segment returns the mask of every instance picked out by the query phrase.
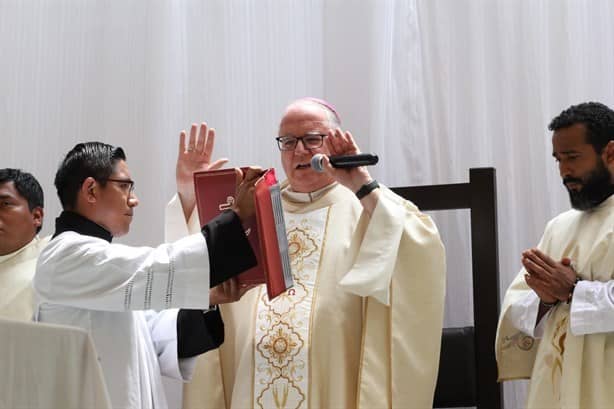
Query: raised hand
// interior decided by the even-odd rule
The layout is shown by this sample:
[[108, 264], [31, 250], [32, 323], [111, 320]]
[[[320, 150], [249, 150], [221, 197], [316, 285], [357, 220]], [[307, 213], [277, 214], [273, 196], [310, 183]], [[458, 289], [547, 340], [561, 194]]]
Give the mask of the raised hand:
[[176, 176], [177, 190], [182, 206], [186, 221], [188, 220], [195, 206], [195, 195], [193, 181], [193, 174], [198, 171], [213, 170], [221, 168], [229, 159], [223, 158], [211, 162], [212, 154], [214, 148], [215, 138], [215, 129], [209, 128], [204, 122], [199, 126], [193, 123], [190, 129], [189, 138], [186, 146], [186, 131], [182, 130], [179, 137], [179, 145], [176, 169]]

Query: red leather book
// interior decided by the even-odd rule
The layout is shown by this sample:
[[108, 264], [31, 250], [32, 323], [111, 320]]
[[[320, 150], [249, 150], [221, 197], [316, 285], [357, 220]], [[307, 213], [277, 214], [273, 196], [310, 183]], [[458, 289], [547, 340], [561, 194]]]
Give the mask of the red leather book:
[[[258, 265], [242, 273], [238, 277], [239, 283], [245, 285], [266, 283], [269, 300], [275, 298], [293, 285], [292, 277], [288, 252], [288, 246], [280, 194], [280, 187], [275, 177], [274, 168], [266, 171], [256, 184], [254, 193], [255, 209], [255, 214], [252, 219], [244, 223], [246, 234], [258, 261]], [[212, 171], [195, 172], [194, 179], [197, 205], [201, 227], [220, 213], [234, 205], [236, 187], [240, 177], [239, 169], [232, 168]]]

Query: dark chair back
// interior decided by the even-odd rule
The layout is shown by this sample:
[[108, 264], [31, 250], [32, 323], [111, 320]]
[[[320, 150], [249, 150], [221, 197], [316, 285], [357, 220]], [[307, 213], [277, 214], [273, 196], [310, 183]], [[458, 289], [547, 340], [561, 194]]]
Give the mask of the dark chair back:
[[498, 261], [496, 199], [496, 176], [494, 168], [471, 168], [469, 172], [469, 183], [392, 188], [396, 193], [416, 204], [423, 211], [470, 209], [473, 295], [474, 327], [458, 328], [444, 328], [438, 378], [434, 401], [434, 408], [441, 408], [475, 406], [480, 409], [499, 409], [503, 406], [501, 388], [497, 380], [497, 369], [494, 349], [499, 310], [499, 274]]

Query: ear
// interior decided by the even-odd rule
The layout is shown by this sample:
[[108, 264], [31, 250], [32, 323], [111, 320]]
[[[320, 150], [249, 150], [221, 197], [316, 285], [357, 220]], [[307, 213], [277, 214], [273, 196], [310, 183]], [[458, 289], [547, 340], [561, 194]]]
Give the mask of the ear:
[[87, 177], [84, 181], [81, 186], [80, 193], [81, 197], [84, 198], [86, 203], [92, 203], [96, 202], [97, 197], [100, 185], [98, 183], [95, 179], [91, 177]]
[[44, 211], [42, 207], [35, 207], [31, 212], [33, 216], [33, 219], [34, 225], [37, 229], [42, 226], [43, 222], [44, 215]]
[[601, 157], [605, 166], [609, 171], [612, 176], [614, 183], [614, 140], [611, 140], [604, 148], [601, 154]]

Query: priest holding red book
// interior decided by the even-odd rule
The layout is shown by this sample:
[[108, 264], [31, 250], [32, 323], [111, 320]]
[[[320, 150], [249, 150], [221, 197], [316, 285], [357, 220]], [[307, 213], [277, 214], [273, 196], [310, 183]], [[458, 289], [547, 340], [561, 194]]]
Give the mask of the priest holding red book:
[[[113, 238], [127, 234], [139, 203], [123, 149], [100, 142], [78, 143], [67, 153], [56, 174], [55, 184], [63, 209], [56, 222], [54, 235], [40, 254], [33, 281], [35, 300], [34, 316], [36, 321], [80, 327], [88, 332], [93, 340], [113, 408], [168, 408], [167, 398], [162, 383], [162, 375], [186, 381], [191, 378], [197, 355], [218, 347], [224, 341], [224, 327], [218, 310], [209, 308], [213, 304], [236, 301], [246, 291], [237, 285], [235, 276], [256, 264], [256, 259], [243, 231], [242, 222], [253, 214], [253, 188], [258, 175], [248, 175], [237, 188], [235, 205], [190, 236], [154, 248], [142, 246], [136, 247], [112, 243]], [[223, 283], [210, 290], [213, 282]]]

